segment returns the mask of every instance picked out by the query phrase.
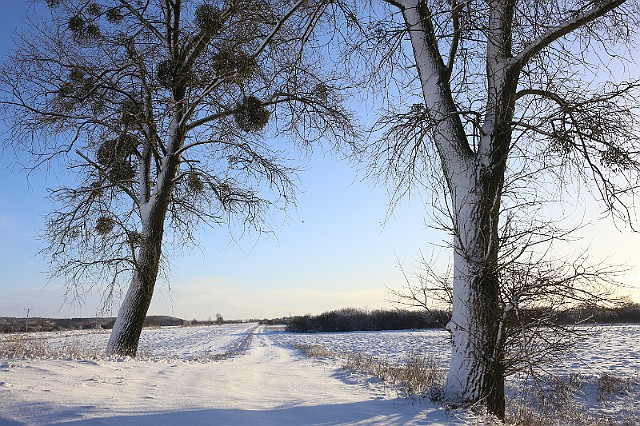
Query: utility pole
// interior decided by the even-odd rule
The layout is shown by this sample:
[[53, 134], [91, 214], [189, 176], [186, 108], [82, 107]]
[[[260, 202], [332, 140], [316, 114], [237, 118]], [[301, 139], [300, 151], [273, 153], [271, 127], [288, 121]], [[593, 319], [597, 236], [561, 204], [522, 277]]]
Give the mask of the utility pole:
[[28, 327], [29, 313], [31, 308], [25, 308], [26, 314], [25, 328], [25, 332], [28, 332]]

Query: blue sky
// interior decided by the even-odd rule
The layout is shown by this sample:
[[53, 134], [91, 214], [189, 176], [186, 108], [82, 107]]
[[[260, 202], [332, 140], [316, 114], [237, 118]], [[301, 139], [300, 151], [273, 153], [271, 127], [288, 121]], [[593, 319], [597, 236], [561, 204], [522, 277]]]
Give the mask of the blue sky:
[[[318, 149], [304, 162], [306, 170], [299, 175], [301, 192], [298, 196], [298, 207], [285, 214], [273, 214], [271, 223], [275, 234], [258, 238], [254, 235], [241, 236], [224, 228], [206, 229], [200, 236], [200, 248], [177, 253], [172, 262], [168, 281], [159, 284], [149, 313], [205, 319], [220, 313], [226, 318], [255, 318], [314, 313], [345, 307], [374, 308], [391, 307], [386, 288], [401, 286], [405, 278], [397, 265], [403, 264], [410, 272], [420, 252], [446, 265], [448, 252], [437, 247], [446, 236], [428, 227], [426, 209], [419, 198], [403, 201], [388, 218], [388, 197], [385, 190], [363, 180], [363, 172], [345, 161], [338, 160]], [[100, 296], [97, 292], [87, 295], [83, 304], [65, 302], [62, 282], [47, 282], [46, 260], [37, 254], [42, 245], [36, 238], [50, 209], [46, 188], [55, 186], [66, 175], [55, 167], [48, 173], [37, 173], [27, 178], [12, 153], [4, 151], [0, 158], [0, 316], [24, 316], [26, 307], [32, 316], [93, 316], [100, 311]], [[567, 250], [590, 247], [598, 257], [609, 257], [617, 263], [639, 263], [640, 236], [627, 231], [619, 231], [608, 221], [598, 221], [582, 231], [584, 239]], [[0, 17], [0, 53], [4, 54], [8, 48], [10, 36], [30, 2], [12, 0], [9, 5], [3, 4], [3, 13]], [[637, 267], [627, 275], [628, 284], [635, 285], [640, 281]], [[598, 209], [585, 205], [583, 209], [596, 215]]]

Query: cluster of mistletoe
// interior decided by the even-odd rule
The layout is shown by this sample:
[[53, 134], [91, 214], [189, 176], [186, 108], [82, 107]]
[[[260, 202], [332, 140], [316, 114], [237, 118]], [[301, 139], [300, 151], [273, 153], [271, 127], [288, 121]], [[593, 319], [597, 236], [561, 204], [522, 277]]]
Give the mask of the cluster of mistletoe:
[[240, 0], [38, 0], [48, 6], [48, 13], [20, 38], [20, 45], [0, 76], [1, 101], [12, 111], [14, 139], [47, 157], [66, 160], [69, 170], [80, 175], [77, 183], [51, 191], [56, 208], [49, 218], [46, 236], [52, 256], [52, 269], [62, 276], [72, 275], [79, 282], [100, 282], [112, 275], [109, 285], [133, 271], [141, 270], [140, 260], [157, 261], [139, 254], [146, 249], [155, 250], [168, 239], [178, 245], [192, 243], [200, 226], [239, 222], [244, 226], [262, 229], [269, 210], [286, 207], [295, 199], [294, 168], [291, 157], [265, 138], [265, 129], [303, 145], [328, 136], [337, 142], [352, 141], [355, 131], [334, 86], [323, 84], [330, 79], [317, 57], [308, 58], [302, 53], [325, 3]]
[[[169, 108], [171, 95], [176, 91], [188, 99], [214, 83], [224, 92], [219, 103], [221, 110], [241, 132], [258, 133], [268, 124], [271, 112], [252, 87], [252, 83], [261, 70], [255, 55], [247, 53], [251, 47], [234, 35], [242, 28], [228, 4], [205, 2], [196, 6], [190, 19], [182, 18], [185, 23], [180, 35], [184, 49], [149, 48], [149, 34], [133, 34], [131, 29], [146, 9], [134, 2], [84, 1], [47, 0], [48, 6], [61, 17], [59, 22], [71, 50], [79, 52], [76, 59], [62, 65], [64, 72], [55, 83], [54, 108], [63, 115], [74, 118], [88, 116], [96, 123], [91, 140], [92, 155], [85, 157], [89, 162], [90, 186], [84, 190], [95, 203], [105, 199], [105, 194], [113, 194], [125, 189], [136, 190], [145, 148], [153, 154], [156, 167], [149, 172], [150, 179], [155, 179], [165, 148], [155, 131], [164, 124], [159, 117]], [[224, 208], [232, 198], [229, 180], [214, 178], [206, 173], [192, 171], [179, 182], [188, 197], [205, 197], [207, 192], [216, 197]], [[94, 227], [101, 234], [111, 233], [113, 222], [105, 219]], [[90, 60], [96, 54], [110, 59], [112, 63]], [[201, 54], [202, 61], [194, 61], [195, 52]]]

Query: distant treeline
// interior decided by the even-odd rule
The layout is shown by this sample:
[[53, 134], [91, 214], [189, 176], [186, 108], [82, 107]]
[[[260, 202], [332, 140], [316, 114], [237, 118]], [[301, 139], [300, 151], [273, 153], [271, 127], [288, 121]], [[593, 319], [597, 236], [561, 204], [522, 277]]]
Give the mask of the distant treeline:
[[[323, 313], [315, 316], [310, 315], [290, 317], [287, 322], [287, 331], [294, 332], [334, 332], [398, 330], [443, 328], [449, 320], [451, 315], [449, 311], [435, 310], [430, 311], [388, 310], [379, 310], [369, 311], [353, 308], [348, 308]], [[584, 307], [553, 313], [553, 320], [558, 324], [602, 324], [625, 323], [640, 323], [640, 304], [634, 303], [628, 303], [621, 307], [612, 308], [594, 307]], [[535, 311], [529, 313], [537, 317]]]
[[400, 330], [410, 329], [443, 328], [451, 317], [448, 311], [436, 311], [380, 310], [368, 311], [352, 308], [347, 308], [328, 312], [315, 316], [308, 315], [292, 317], [287, 326], [287, 331], [296, 332], [332, 332]]
[[640, 323], [640, 304], [636, 303], [627, 303], [620, 307], [608, 308], [595, 306], [572, 309], [556, 313], [555, 321], [559, 324], [574, 324], [578, 323], [595, 324], [628, 323]]
[[[30, 318], [0, 317], [0, 333], [25, 332], [46, 332], [68, 330], [112, 329], [116, 317], [96, 318], [46, 318], [34, 317]], [[185, 321], [183, 319], [167, 316], [147, 316], [144, 321], [144, 327], [172, 326], [179, 325], [183, 325]]]

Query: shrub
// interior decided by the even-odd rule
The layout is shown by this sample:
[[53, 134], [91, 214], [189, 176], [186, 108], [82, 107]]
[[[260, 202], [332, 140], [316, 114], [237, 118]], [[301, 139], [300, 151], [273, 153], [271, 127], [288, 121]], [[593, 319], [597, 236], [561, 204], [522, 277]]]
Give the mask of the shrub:
[[441, 328], [448, 322], [450, 316], [449, 312], [438, 311], [380, 310], [376, 310], [369, 312], [353, 308], [347, 308], [340, 310], [326, 312], [316, 316], [305, 315], [292, 318], [287, 326], [287, 331], [294, 332], [337, 332], [360, 331], [403, 330], [412, 329]]

